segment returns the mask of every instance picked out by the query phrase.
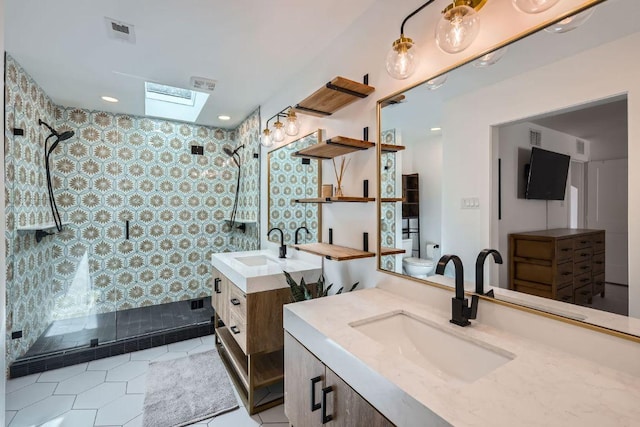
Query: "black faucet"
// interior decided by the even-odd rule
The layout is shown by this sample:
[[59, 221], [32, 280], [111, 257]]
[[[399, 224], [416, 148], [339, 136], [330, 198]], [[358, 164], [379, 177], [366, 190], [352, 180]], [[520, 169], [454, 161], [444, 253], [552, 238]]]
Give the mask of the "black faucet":
[[300, 226], [302, 227], [298, 227], [295, 232], [294, 243], [296, 246], [298, 243], [298, 232], [301, 230], [305, 230], [308, 236], [310, 233], [306, 226]]
[[[502, 264], [503, 260], [500, 253], [494, 249], [483, 249], [479, 254], [477, 258], [476, 265], [476, 293], [480, 295], [484, 295], [484, 265], [485, 259], [491, 254], [493, 257], [496, 264]], [[492, 289], [486, 295], [491, 297], [495, 297]]]
[[453, 261], [455, 269], [455, 296], [452, 300], [452, 318], [450, 322], [460, 326], [466, 326], [470, 325], [469, 319], [475, 319], [477, 313], [478, 295], [472, 295], [472, 302], [470, 308], [464, 294], [464, 281], [463, 264], [459, 257], [455, 255], [444, 255], [439, 259], [436, 269], [436, 274], [444, 275], [445, 267], [449, 261]]
[[284, 235], [283, 231], [279, 228], [278, 227], [274, 227], [268, 231], [268, 238], [274, 230], [276, 230], [280, 232], [280, 243], [279, 254], [279, 258], [286, 258], [287, 250], [286, 245], [284, 245]]

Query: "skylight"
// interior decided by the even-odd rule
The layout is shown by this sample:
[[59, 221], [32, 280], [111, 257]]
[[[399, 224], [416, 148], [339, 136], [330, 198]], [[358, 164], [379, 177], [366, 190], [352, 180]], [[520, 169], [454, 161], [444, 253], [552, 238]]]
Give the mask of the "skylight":
[[145, 82], [145, 112], [147, 116], [159, 117], [183, 121], [193, 122], [197, 119], [209, 96], [209, 94], [192, 90], [169, 86], [151, 82]]

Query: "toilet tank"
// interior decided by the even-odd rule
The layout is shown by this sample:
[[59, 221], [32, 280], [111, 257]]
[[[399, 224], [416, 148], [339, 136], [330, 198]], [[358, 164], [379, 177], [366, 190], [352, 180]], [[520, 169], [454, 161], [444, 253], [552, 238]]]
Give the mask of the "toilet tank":
[[402, 254], [402, 258], [411, 257], [412, 257], [413, 245], [413, 239], [403, 239], [402, 242], [402, 249], [406, 250], [405, 251], [405, 252], [406, 253]]

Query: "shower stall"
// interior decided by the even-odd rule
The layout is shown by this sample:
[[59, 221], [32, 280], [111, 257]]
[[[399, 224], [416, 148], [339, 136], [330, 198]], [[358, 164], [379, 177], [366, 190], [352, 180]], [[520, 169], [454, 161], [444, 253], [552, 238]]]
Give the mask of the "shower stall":
[[[229, 221], [257, 222], [259, 203], [259, 160], [252, 155], [258, 151], [259, 111], [254, 112], [236, 129], [230, 130], [56, 105], [13, 58], [6, 56], [5, 139], [9, 142], [5, 154], [7, 205], [7, 359], [13, 377], [197, 336], [211, 332], [210, 255], [215, 252], [257, 249], [259, 244], [257, 225], [243, 231], [229, 225]], [[238, 180], [242, 163], [243, 181]]]

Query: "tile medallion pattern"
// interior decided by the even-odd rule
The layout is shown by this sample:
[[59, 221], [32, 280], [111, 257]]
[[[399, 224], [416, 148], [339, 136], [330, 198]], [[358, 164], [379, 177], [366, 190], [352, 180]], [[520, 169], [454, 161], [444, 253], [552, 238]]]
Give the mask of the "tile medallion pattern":
[[[230, 217], [236, 185], [235, 168], [225, 165], [224, 147], [234, 148], [243, 142], [243, 171], [239, 204], [243, 218], [258, 218], [259, 200], [259, 159], [254, 159], [252, 152], [258, 152], [259, 110], [254, 111], [235, 131], [157, 119], [56, 106], [18, 64], [8, 55], [6, 98], [7, 119], [5, 129], [5, 144], [8, 148], [6, 185], [7, 201], [7, 244], [10, 249], [7, 272], [9, 331], [23, 330], [23, 338], [11, 341], [8, 363], [25, 353], [52, 320], [191, 299], [211, 295], [208, 282], [210, 253], [257, 248], [259, 244], [257, 231], [246, 233], [230, 231], [225, 219]], [[63, 221], [70, 223], [62, 232], [45, 238], [36, 245], [33, 233], [16, 233], [16, 224], [31, 224], [51, 221], [41, 151], [46, 134], [36, 124], [40, 116], [60, 131], [74, 130], [74, 137], [61, 143], [52, 155], [54, 192]], [[14, 137], [8, 132], [15, 121], [26, 129], [26, 137]], [[205, 156], [190, 154], [191, 145], [203, 145]], [[129, 240], [125, 237], [127, 220], [129, 224]]]
[[[283, 231], [285, 244], [293, 244], [295, 240], [295, 230], [301, 226], [306, 226], [309, 231], [309, 235], [299, 232], [300, 242], [310, 243], [319, 241], [320, 219], [320, 205], [315, 203], [295, 203], [294, 199], [309, 198], [315, 198], [320, 196], [320, 184], [322, 180], [321, 161], [313, 159], [307, 164], [303, 164], [303, 159], [291, 155], [302, 149], [315, 144], [322, 138], [320, 129], [295, 141], [271, 151], [268, 156], [269, 184], [269, 199], [268, 203], [269, 221], [269, 228], [278, 227]], [[269, 238], [273, 241], [279, 243], [279, 233], [275, 233]]]
[[[398, 187], [397, 153], [393, 152], [382, 153], [381, 164], [381, 198], [390, 198], [399, 197], [401, 191]], [[401, 247], [401, 242], [397, 242], [397, 225], [398, 209], [399, 203], [381, 203], [381, 245], [392, 248]], [[396, 145], [396, 136], [395, 129], [382, 131], [381, 138], [384, 144]], [[396, 271], [396, 256], [385, 256], [381, 258], [382, 260], [382, 268], [391, 271]]]

